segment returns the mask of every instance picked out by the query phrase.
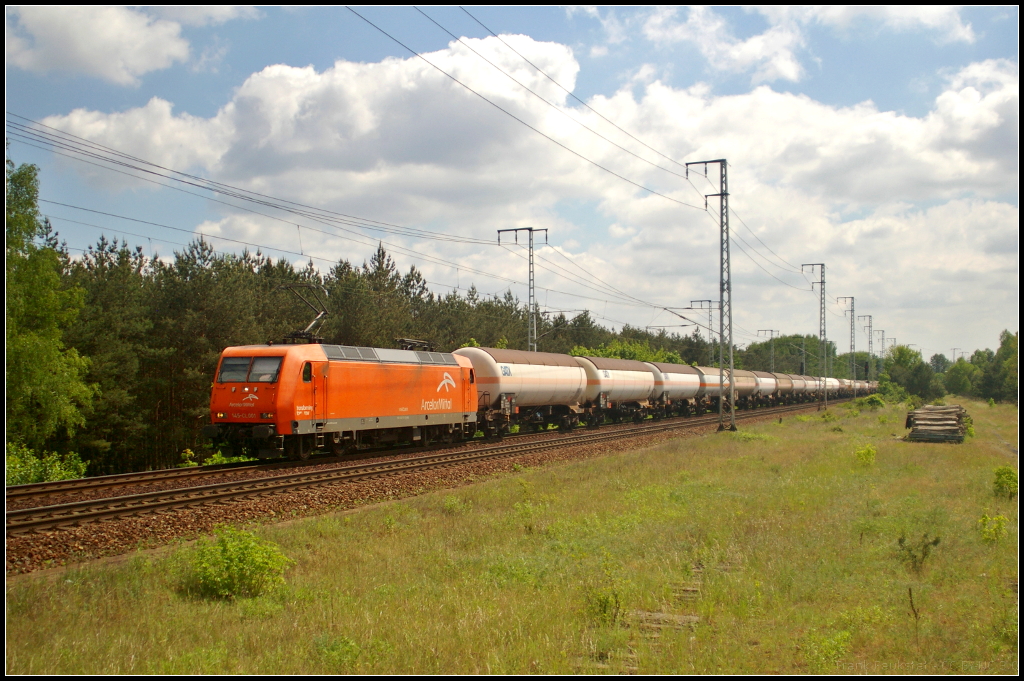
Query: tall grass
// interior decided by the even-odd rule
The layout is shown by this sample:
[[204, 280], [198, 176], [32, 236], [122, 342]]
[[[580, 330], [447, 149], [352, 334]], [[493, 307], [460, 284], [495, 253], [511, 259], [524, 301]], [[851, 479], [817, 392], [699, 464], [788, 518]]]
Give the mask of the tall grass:
[[[992, 492], [992, 470], [1011, 461], [1001, 442], [1017, 431], [1012, 407], [969, 405], [979, 434], [962, 446], [900, 442], [903, 415], [891, 406], [876, 412], [835, 411], [835, 420], [797, 419], [745, 428], [751, 437], [714, 436], [671, 441], [643, 451], [532, 470], [359, 511], [258, 528], [294, 562], [284, 587], [257, 599], [205, 600], [180, 596], [172, 568], [181, 558], [138, 557], [119, 567], [93, 567], [9, 580], [7, 591], [7, 668], [9, 673], [583, 673], [638, 671], [644, 673], [967, 672], [1016, 670], [1017, 506]], [[662, 629], [658, 638], [640, 625], [637, 612], [700, 616], [697, 625]], [[901, 559], [898, 540], [942, 537], [917, 570]], [[977, 528], [981, 514], [1006, 517], [1007, 536], [987, 542]], [[873, 466], [858, 459], [857, 451], [869, 445], [875, 449]], [[696, 599], [678, 600], [679, 586], [691, 586]], [[911, 587], [917, 619], [907, 601]]]

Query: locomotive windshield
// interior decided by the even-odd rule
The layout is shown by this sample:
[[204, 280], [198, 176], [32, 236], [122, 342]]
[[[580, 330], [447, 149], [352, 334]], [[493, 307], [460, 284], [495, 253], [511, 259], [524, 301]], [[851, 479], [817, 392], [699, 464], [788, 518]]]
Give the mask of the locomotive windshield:
[[227, 382], [257, 382], [272, 383], [277, 381], [278, 376], [283, 357], [225, 357], [222, 362], [218, 381], [222, 383]]

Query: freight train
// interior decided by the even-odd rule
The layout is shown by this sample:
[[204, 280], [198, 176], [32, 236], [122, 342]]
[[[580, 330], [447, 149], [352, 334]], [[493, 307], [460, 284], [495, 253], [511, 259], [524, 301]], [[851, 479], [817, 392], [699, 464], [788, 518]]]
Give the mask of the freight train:
[[717, 368], [471, 346], [447, 353], [306, 343], [229, 347], [221, 355], [211, 392], [211, 422], [202, 432], [214, 445], [235, 454], [306, 459], [316, 450], [340, 454], [389, 445], [416, 445], [467, 440], [482, 432], [485, 437], [500, 437], [516, 425], [523, 431], [557, 428], [597, 427], [604, 423], [701, 414], [718, 409], [719, 400], [728, 400], [734, 382], [737, 409], [814, 401], [825, 392], [830, 398], [875, 392], [877, 383], [756, 371], [721, 371]]

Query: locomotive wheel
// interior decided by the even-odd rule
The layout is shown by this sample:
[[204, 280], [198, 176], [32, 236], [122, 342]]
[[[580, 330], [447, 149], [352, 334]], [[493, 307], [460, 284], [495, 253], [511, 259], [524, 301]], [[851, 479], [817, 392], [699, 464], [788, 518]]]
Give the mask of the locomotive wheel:
[[287, 441], [285, 446], [287, 458], [294, 460], [300, 460], [305, 461], [309, 459], [312, 450], [305, 436], [295, 436]]

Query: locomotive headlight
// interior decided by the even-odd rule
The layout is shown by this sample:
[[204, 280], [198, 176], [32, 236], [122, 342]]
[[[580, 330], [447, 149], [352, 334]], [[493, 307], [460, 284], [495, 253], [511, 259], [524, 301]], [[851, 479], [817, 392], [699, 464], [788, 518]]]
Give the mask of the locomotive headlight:
[[222, 412], [217, 412], [216, 415], [217, 418], [224, 418], [226, 417], [226, 413]]
[[274, 417], [274, 413], [261, 413], [261, 415], [260, 415], [262, 419], [273, 419]]

